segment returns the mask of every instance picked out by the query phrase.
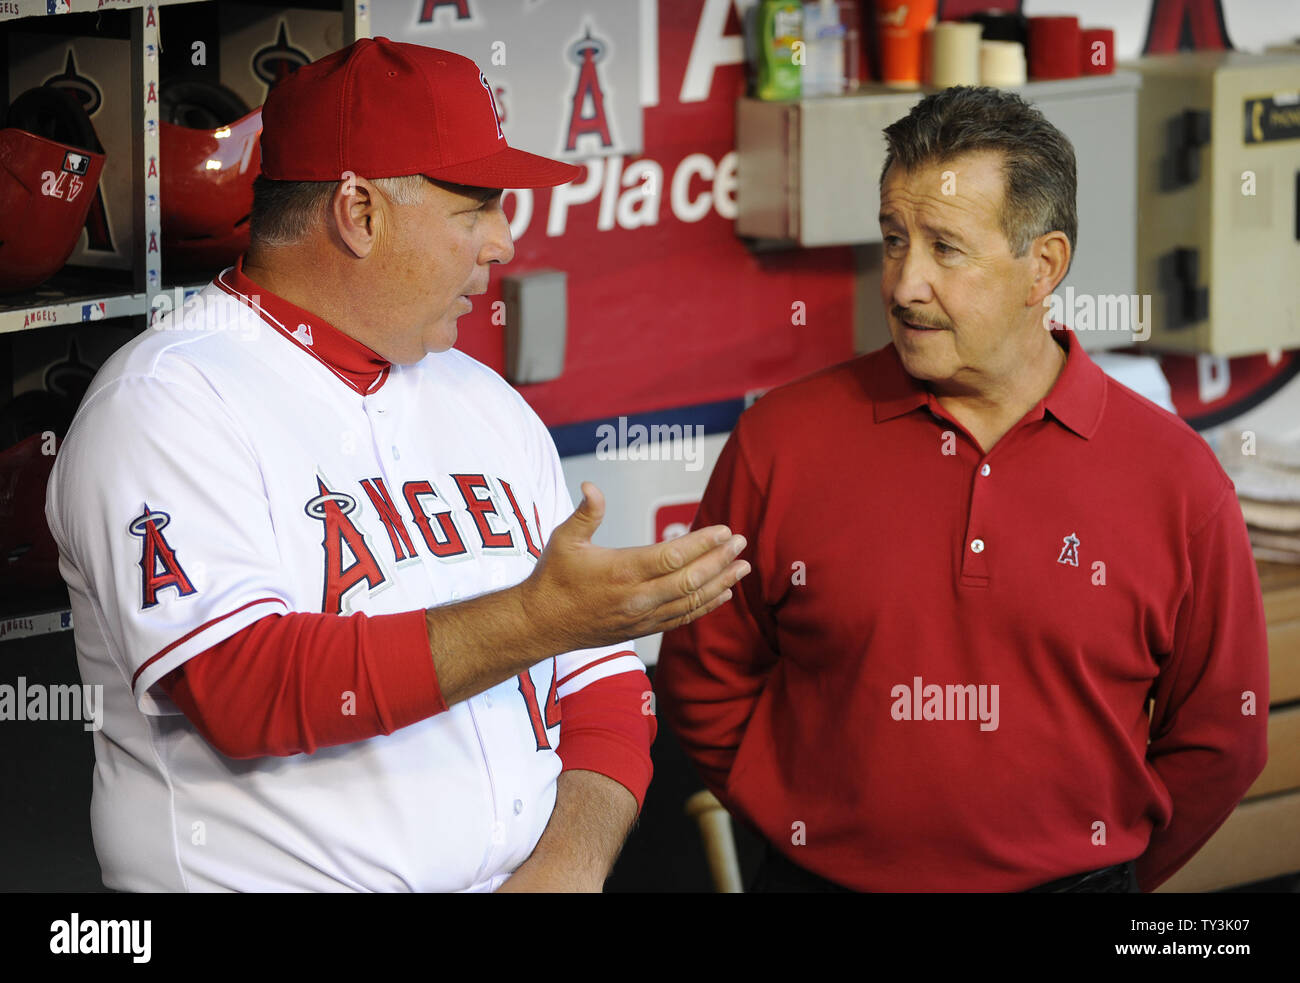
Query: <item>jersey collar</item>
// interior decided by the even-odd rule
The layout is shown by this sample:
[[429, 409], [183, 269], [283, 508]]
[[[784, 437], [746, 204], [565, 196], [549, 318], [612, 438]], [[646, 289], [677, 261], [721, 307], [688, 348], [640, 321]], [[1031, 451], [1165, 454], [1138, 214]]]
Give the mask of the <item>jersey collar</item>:
[[[1067, 358], [1065, 366], [1048, 395], [1029, 414], [1040, 417], [1047, 411], [1064, 426], [1084, 438], [1090, 438], [1099, 425], [1106, 399], [1107, 376], [1087, 355], [1071, 328], [1053, 322], [1053, 337], [1066, 350]], [[875, 380], [874, 419], [880, 423], [929, 404], [933, 397], [923, 382], [908, 375], [892, 342], [884, 351], [880, 378]]]
[[347, 386], [362, 395], [368, 395], [378, 391], [389, 376], [392, 364], [359, 341], [345, 334], [320, 317], [299, 307], [261, 287], [243, 273], [241, 256], [235, 266], [222, 272], [214, 282], [217, 287], [238, 298], [259, 314], [263, 320], [296, 347], [321, 363]]

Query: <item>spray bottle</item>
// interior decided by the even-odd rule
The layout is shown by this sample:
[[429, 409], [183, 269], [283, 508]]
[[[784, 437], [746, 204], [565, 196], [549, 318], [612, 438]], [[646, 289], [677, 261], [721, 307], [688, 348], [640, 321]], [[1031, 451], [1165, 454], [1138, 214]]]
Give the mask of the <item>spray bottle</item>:
[[759, 99], [773, 101], [800, 99], [801, 94], [801, 76], [803, 59], [802, 24], [803, 7], [800, 0], [762, 0], [758, 15], [757, 59], [758, 65], [756, 94]]

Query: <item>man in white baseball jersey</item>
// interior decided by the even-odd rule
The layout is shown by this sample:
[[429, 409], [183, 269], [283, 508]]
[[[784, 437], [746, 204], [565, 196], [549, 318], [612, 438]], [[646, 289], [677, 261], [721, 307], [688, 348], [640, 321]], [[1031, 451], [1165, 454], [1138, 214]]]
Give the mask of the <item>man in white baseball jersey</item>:
[[193, 301], [111, 357], [88, 391], [54, 468], [46, 508], [70, 591], [83, 680], [105, 686], [105, 726], [97, 733], [91, 824], [106, 886], [122, 890], [599, 890], [635, 817], [650, 777], [649, 680], [625, 640], [689, 621], [724, 603], [748, 566], [736, 559], [744, 540], [717, 526], [662, 546], [610, 551], [590, 544], [604, 505], [593, 485], [573, 515], [553, 441], [522, 398], [489, 369], [453, 349], [457, 319], [487, 287], [490, 266], [514, 255], [499, 188], [552, 186], [573, 179], [578, 169], [507, 148], [491, 92], [474, 63], [446, 51], [368, 39], [298, 70], [267, 98], [251, 250]]

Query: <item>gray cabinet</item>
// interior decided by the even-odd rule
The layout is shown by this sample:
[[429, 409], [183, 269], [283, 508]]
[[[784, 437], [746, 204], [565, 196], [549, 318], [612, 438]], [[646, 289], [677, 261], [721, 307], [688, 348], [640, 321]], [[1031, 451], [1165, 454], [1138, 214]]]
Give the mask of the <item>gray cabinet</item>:
[[[738, 103], [738, 234], [765, 242], [804, 247], [879, 244], [879, 177], [885, 154], [884, 127], [907, 113], [925, 92], [900, 92], [876, 86], [851, 96], [772, 104], [746, 98]], [[1057, 292], [1064, 320], [1077, 329], [1087, 348], [1125, 347], [1143, 336], [1143, 307], [1136, 296], [1137, 162], [1137, 99], [1141, 76], [1128, 71], [1111, 75], [1027, 84], [1015, 89], [1067, 135], [1075, 147], [1078, 170], [1078, 243], [1071, 271]], [[864, 250], [859, 253], [870, 258], [876, 251]]]

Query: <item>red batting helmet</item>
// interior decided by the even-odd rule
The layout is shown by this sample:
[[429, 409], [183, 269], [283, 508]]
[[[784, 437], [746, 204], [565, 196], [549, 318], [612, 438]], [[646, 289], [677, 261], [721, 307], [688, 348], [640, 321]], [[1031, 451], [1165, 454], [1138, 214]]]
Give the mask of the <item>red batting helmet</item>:
[[10, 106], [0, 133], [0, 292], [20, 291], [36, 286], [61, 269], [77, 244], [98, 184], [105, 157], [87, 113], [73, 94], [52, 86], [41, 86], [24, 92]]
[[40, 390], [21, 393], [0, 410], [0, 455], [0, 586], [6, 593], [21, 589], [40, 590], [56, 587], [60, 583], [57, 547], [48, 529], [44, 514], [46, 487], [54, 462], [53, 452], [66, 433], [77, 406], [76, 398]]
[[183, 271], [215, 271], [232, 264], [248, 247], [253, 183], [260, 171], [261, 109], [251, 111], [235, 92], [215, 83], [183, 81], [163, 84], [160, 95], [161, 126], [160, 133], [163, 259], [166, 267]]

